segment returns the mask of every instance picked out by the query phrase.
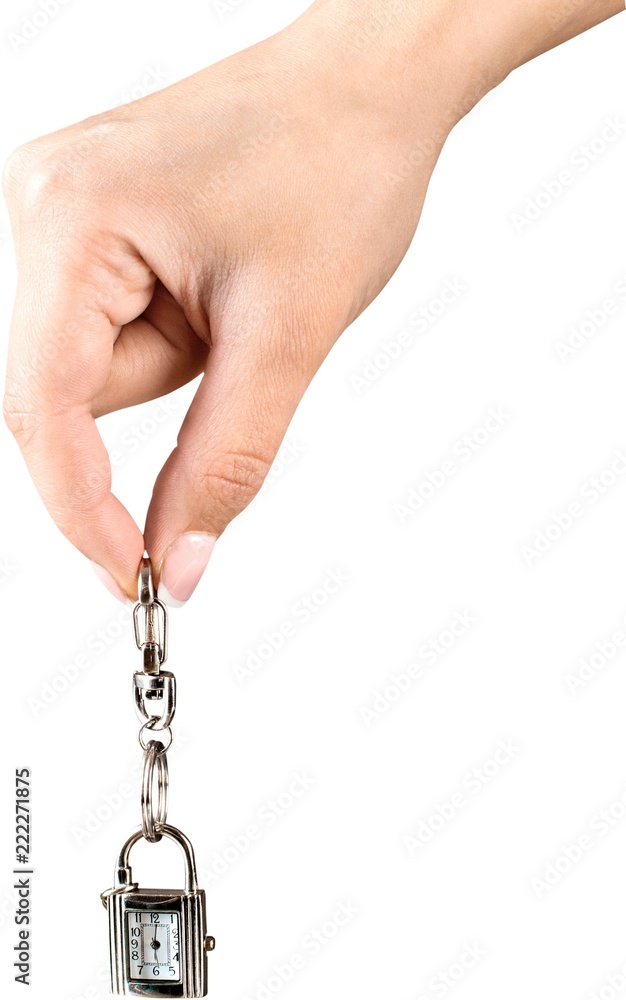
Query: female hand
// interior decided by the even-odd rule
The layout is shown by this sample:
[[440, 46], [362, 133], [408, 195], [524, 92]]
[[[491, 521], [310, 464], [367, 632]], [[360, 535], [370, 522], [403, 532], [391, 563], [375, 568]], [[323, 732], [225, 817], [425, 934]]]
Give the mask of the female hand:
[[[13, 155], [5, 171], [5, 189], [15, 236], [19, 275], [8, 367], [5, 414], [47, 508], [63, 533], [94, 562], [103, 580], [122, 599], [136, 594], [136, 571], [145, 546], [151, 553], [163, 598], [183, 603], [193, 591], [219, 534], [259, 491], [300, 398], [338, 336], [376, 296], [400, 263], [415, 231], [430, 175], [450, 128], [520, 57], [494, 58], [490, 39], [466, 17], [451, 24], [449, 6], [440, 2], [379, 4], [322, 0], [279, 35], [156, 94], [27, 144]], [[181, 429], [178, 444], [157, 478], [144, 535], [112, 492], [109, 459], [94, 422], [99, 415], [169, 393], [202, 372], [204, 376]]]

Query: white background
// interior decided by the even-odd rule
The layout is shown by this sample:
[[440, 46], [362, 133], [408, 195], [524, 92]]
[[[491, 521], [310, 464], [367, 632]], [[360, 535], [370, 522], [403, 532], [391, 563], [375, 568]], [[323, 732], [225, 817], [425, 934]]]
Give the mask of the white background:
[[[616, 116], [626, 122], [626, 21], [622, 16], [519, 71], [455, 129], [435, 173], [418, 234], [394, 281], [337, 345], [302, 404], [286, 439], [299, 454], [220, 540], [210, 569], [188, 607], [171, 615], [171, 663], [180, 683], [176, 733], [185, 740], [171, 760], [171, 816], [194, 840], [218, 950], [210, 957], [211, 996], [225, 1000], [359, 996], [363, 998], [609, 998], [626, 992], [626, 977], [607, 982], [626, 966], [626, 774], [624, 649], [609, 645], [616, 630], [626, 636], [626, 475], [605, 473], [626, 443], [626, 296], [614, 290], [626, 277], [625, 212], [626, 131], [582, 170], [580, 153]], [[34, 788], [33, 1000], [95, 1000], [106, 995], [107, 927], [98, 893], [111, 884], [117, 851], [138, 820], [137, 727], [129, 686], [137, 661], [125, 610], [105, 592], [84, 560], [57, 532], [33, 489], [14, 443], [1, 429], [2, 779], [0, 786], [0, 976], [3, 998], [24, 995], [13, 981], [13, 770], [31, 766]], [[10, 0], [1, 14], [3, 120], [0, 138], [2, 159], [21, 142], [137, 95], [151, 67], [167, 84], [282, 27], [305, 3], [243, 0], [222, 18], [208, 0], [171, 3], [71, 0], [18, 52], [8, 39], [37, 8], [33, 0]], [[172, 396], [174, 412], [155, 432], [154, 403], [103, 420], [105, 440], [124, 457], [115, 470], [115, 488], [141, 524], [156, 472], [172, 447], [192, 388]], [[143, 884], [181, 883], [176, 848], [139, 846], [134, 870]], [[404, 523], [394, 509], [452, 456], [457, 473]], [[0, 217], [1, 325], [6, 338], [15, 274], [5, 210]], [[287, 619], [296, 632], [243, 684], [233, 671]], [[411, 315], [437, 297], [447, 280], [461, 282], [464, 292], [423, 334], [409, 325]], [[565, 362], [555, 348], [610, 297], [616, 310]], [[419, 648], [445, 630], [458, 611], [476, 621], [436, 663], [425, 659]], [[409, 690], [368, 725], [363, 712], [412, 663], [422, 668]], [[520, 232], [514, 218], [565, 169], [574, 182]], [[468, 462], [454, 451], [456, 441], [479, 430], [493, 406], [508, 418]], [[306, 622], [296, 606], [338, 569], [350, 579]], [[382, 369], [381, 347], [404, 331], [412, 332], [412, 345], [359, 393], [351, 376]], [[356, 915], [313, 955], [305, 939], [348, 900]], [[441, 978], [469, 946], [483, 954], [451, 987]], [[583, 513], [561, 536], [552, 519], [576, 501]], [[423, 822], [442, 827], [425, 847], [406, 846]], [[240, 855], [230, 842], [254, 823], [262, 835]], [[567, 682], [593, 655], [596, 672], [573, 693]], [[496, 774], [489, 763], [502, 740], [518, 748]], [[447, 824], [431, 817], [461, 792], [465, 803]], [[306, 960], [285, 985], [275, 972], [297, 952]], [[552, 540], [542, 556], [523, 555], [550, 523]], [[316, 780], [298, 800], [287, 791], [296, 772]], [[576, 864], [562, 855], [584, 835], [590, 847]], [[266, 803], [282, 796], [285, 812], [270, 826]], [[478, 794], [466, 782], [475, 767], [490, 777]], [[602, 473], [607, 486], [595, 503], [589, 481]], [[70, 684], [71, 666], [81, 655], [90, 661]], [[96, 630], [105, 631], [106, 649], [98, 652]], [[145, 440], [132, 452], [138, 425]]]

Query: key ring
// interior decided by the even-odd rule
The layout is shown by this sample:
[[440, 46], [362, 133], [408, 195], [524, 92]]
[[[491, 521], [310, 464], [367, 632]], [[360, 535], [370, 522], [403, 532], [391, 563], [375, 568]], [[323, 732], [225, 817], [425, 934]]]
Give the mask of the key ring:
[[[156, 724], [159, 720], [154, 717], [143, 724], [139, 732], [138, 737], [139, 742], [144, 752], [147, 751], [152, 741], [146, 742], [144, 732], [146, 730], [153, 732]], [[169, 749], [173, 741], [173, 734], [169, 726], [157, 729], [159, 736], [167, 735], [168, 741], [166, 745], [161, 744], [162, 749], [158, 752], [162, 754], [166, 753]]]
[[[142, 830], [144, 838], [151, 843], [159, 842], [162, 838], [161, 828], [166, 824], [169, 782], [169, 773], [164, 745], [160, 741], [152, 740], [147, 745], [144, 755], [144, 763], [141, 796], [142, 824]], [[157, 797], [156, 816], [153, 807], [153, 800], [155, 769], [157, 781]]]

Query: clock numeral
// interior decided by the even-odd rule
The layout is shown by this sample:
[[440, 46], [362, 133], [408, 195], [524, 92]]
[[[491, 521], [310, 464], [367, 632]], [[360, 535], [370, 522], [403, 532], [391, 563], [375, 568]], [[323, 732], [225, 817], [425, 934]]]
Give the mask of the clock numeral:
[[154, 966], [153, 971], [153, 975], [155, 976], [159, 976], [160, 974], [160, 970], [158, 966]]
[[169, 969], [170, 975], [175, 976], [176, 974], [176, 970], [174, 967], [170, 966]]
[[152, 923], [154, 923], [159, 922], [160, 914], [158, 913], [151, 913], [151, 919]]

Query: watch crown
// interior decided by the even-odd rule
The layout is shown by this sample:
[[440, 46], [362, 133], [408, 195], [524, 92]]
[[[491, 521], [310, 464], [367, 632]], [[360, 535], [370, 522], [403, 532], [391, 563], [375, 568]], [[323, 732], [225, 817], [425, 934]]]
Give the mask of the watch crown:
[[215, 938], [212, 936], [205, 936], [204, 947], [207, 952], [213, 951], [215, 948]]

